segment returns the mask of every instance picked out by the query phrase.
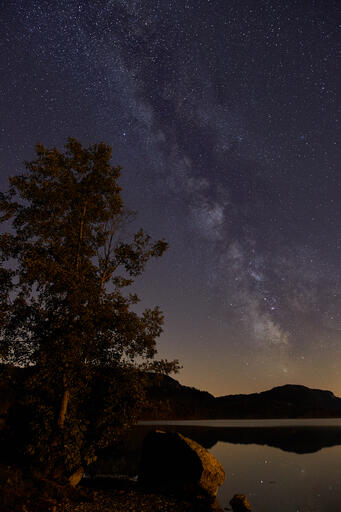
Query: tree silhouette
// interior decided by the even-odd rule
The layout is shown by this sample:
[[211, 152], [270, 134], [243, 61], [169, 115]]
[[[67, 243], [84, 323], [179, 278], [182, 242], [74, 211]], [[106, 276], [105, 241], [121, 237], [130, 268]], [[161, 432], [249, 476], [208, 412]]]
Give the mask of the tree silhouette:
[[[163, 316], [158, 307], [137, 314], [132, 307], [139, 300], [135, 293], [124, 292], [143, 271], [148, 259], [162, 255], [168, 244], [163, 240], [154, 241], [140, 229], [129, 242], [120, 239], [120, 227], [126, 216], [118, 180], [121, 168], [110, 165], [111, 148], [102, 143], [85, 148], [75, 139], [69, 138], [63, 152], [37, 144], [35, 160], [26, 164], [26, 173], [11, 178], [8, 192], [0, 195], [0, 213], [5, 232], [0, 237], [0, 354], [3, 364], [3, 375], [18, 388], [17, 399], [29, 424], [22, 438], [23, 449], [55, 478], [81, 474], [83, 466], [94, 459], [96, 450], [111, 443], [137, 418], [138, 406], [143, 399], [142, 370], [152, 369], [169, 372], [177, 369], [177, 362], [153, 361], [156, 351], [156, 339], [162, 331]], [[23, 372], [14, 371], [13, 366], [25, 367]], [[25, 375], [24, 382], [19, 383], [17, 374]]]

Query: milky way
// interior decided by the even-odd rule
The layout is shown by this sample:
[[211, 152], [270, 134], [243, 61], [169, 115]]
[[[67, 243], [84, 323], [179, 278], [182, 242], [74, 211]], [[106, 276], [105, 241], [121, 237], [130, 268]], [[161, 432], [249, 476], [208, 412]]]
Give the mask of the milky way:
[[250, 392], [289, 382], [331, 389], [341, 395], [340, 361], [341, 357], [341, 182], [339, 168], [338, 70], [336, 66], [338, 2], [305, 0], [281, 1], [222, 0], [124, 1], [25, 1], [13, 0], [0, 6], [1, 50], [1, 132], [1, 189], [7, 188], [7, 176], [23, 170], [22, 161], [31, 159], [35, 142], [61, 147], [70, 135], [87, 144], [103, 140], [113, 146], [113, 163], [123, 166], [122, 183], [126, 204], [138, 212], [137, 222], [155, 237], [165, 236], [171, 247], [161, 261], [153, 265], [136, 285], [145, 305], [159, 304], [165, 313], [165, 331], [160, 340], [160, 356], [179, 357], [184, 367], [179, 377], [182, 382], [217, 393]]

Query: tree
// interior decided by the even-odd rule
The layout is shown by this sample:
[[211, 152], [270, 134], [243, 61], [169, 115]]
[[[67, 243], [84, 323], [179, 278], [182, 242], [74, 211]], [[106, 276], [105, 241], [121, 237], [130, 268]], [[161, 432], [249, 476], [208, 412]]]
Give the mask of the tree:
[[177, 362], [155, 361], [156, 339], [162, 331], [163, 316], [158, 307], [137, 314], [133, 308], [139, 299], [134, 293], [124, 292], [143, 271], [148, 259], [162, 255], [168, 244], [163, 240], [154, 241], [140, 229], [129, 242], [120, 239], [120, 227], [127, 216], [118, 183], [121, 168], [110, 165], [111, 148], [102, 143], [85, 148], [75, 139], [69, 138], [64, 152], [36, 145], [36, 159], [26, 164], [26, 173], [10, 178], [9, 191], [0, 195], [1, 221], [9, 230], [0, 235], [0, 357], [5, 364], [2, 372], [19, 388], [18, 377], [13, 365], [25, 368], [19, 401], [30, 421], [26, 436], [22, 433], [24, 449], [56, 478], [74, 474], [94, 459], [96, 450], [111, 443], [136, 419], [143, 392], [141, 382], [143, 371], [152, 369], [167, 372], [178, 369]]

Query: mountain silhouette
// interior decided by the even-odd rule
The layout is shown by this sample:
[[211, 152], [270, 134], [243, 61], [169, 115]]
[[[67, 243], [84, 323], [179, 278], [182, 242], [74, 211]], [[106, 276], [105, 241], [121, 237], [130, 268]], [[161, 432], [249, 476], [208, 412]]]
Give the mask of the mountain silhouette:
[[216, 397], [205, 391], [201, 391], [195, 388], [184, 386], [170, 376], [150, 374], [147, 391], [149, 405], [143, 412], [142, 419], [167, 419], [250, 419], [257, 418], [261, 419], [280, 418], [332, 418], [341, 417], [341, 398], [336, 397], [332, 392], [318, 389], [312, 389], [305, 386], [289, 384], [258, 393], [231, 395]]

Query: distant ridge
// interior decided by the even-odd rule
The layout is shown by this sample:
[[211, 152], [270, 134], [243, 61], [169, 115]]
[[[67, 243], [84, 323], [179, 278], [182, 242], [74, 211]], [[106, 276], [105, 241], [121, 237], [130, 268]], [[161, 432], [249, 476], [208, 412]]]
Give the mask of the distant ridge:
[[184, 386], [170, 376], [149, 374], [147, 392], [149, 405], [143, 412], [143, 419], [225, 419], [240, 418], [244, 419], [259, 418], [324, 418], [341, 417], [341, 398], [336, 397], [332, 392], [318, 389], [312, 389], [302, 385], [287, 384], [259, 393], [219, 396], [215, 397], [209, 393], [192, 387]]

